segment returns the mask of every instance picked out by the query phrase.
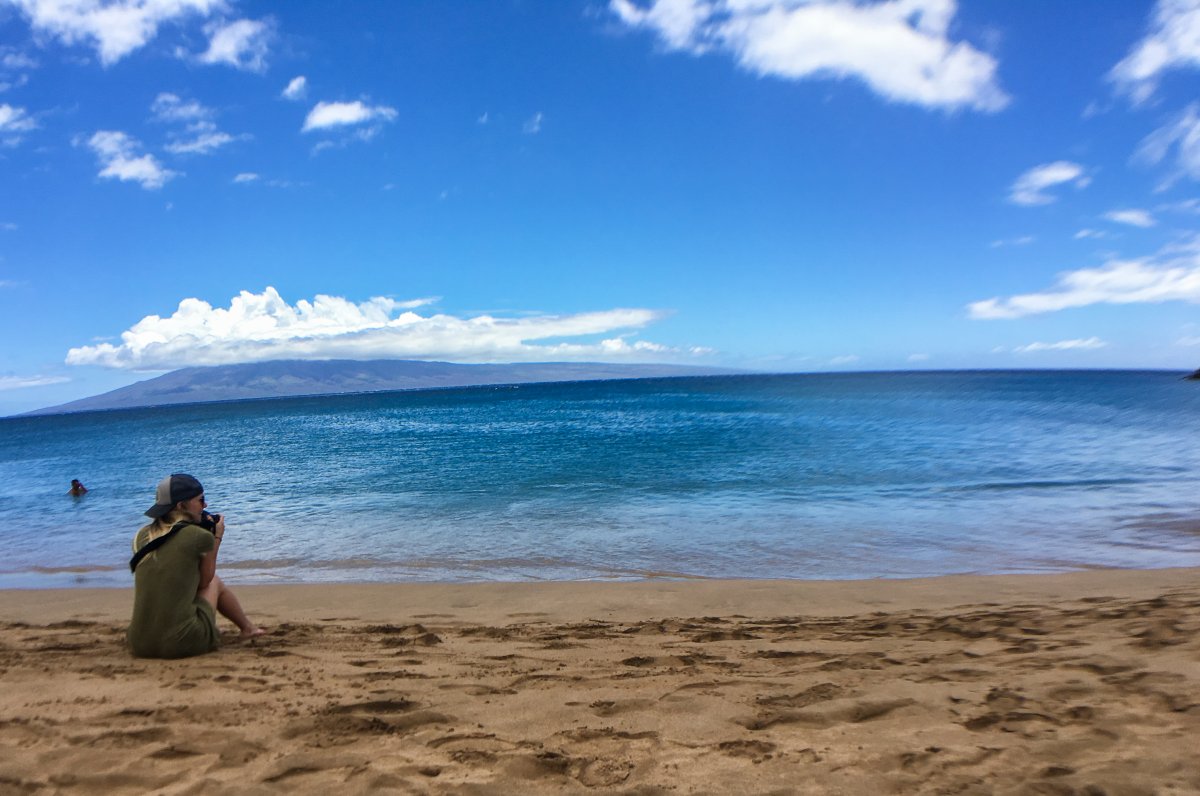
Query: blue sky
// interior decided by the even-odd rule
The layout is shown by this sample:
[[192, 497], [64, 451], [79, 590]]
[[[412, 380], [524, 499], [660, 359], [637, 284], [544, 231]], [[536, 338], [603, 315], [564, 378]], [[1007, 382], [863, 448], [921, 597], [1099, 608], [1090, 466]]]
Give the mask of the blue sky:
[[1045, 367], [1200, 367], [1200, 0], [1058, 2], [918, 0], [543, 0], [281, 3], [204, 0], [0, 0], [0, 414], [87, 396], [183, 366], [289, 358], [417, 358], [469, 362], [577, 360], [664, 361], [779, 371]]

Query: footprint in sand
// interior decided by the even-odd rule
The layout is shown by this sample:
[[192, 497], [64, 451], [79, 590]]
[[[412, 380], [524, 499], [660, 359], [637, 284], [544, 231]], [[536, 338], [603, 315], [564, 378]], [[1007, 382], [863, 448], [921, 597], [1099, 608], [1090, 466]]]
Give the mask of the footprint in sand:
[[839, 724], [864, 722], [879, 719], [899, 709], [916, 704], [915, 700], [908, 698], [892, 700], [846, 702], [845, 700], [837, 700], [818, 710], [767, 711], [751, 719], [745, 719], [735, 722], [753, 731], [758, 731], [782, 724], [796, 724], [817, 729], [823, 729]]
[[596, 700], [588, 706], [594, 714], [600, 717], [610, 717], [630, 712], [650, 710], [654, 707], [654, 702], [648, 699], [630, 699], [626, 700]]
[[749, 758], [759, 762], [765, 759], [777, 749], [776, 744], [767, 741], [751, 740], [731, 740], [719, 743], [715, 746], [721, 753], [733, 757]]

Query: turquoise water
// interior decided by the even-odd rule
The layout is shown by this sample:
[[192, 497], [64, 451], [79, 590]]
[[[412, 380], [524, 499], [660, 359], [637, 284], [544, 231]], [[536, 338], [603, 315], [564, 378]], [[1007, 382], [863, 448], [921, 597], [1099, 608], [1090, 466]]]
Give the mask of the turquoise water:
[[[5, 540], [0, 587], [128, 585], [129, 542], [160, 478], [171, 471], [191, 472], [204, 482], [211, 509], [228, 515], [220, 569], [233, 582], [627, 579], [659, 576], [833, 579], [1200, 565], [1200, 385], [1163, 372], [958, 372], [946, 373], [745, 376], [551, 384], [257, 401], [0, 419], [0, 532]], [[80, 478], [92, 491], [78, 500], [65, 495], [71, 478]]]

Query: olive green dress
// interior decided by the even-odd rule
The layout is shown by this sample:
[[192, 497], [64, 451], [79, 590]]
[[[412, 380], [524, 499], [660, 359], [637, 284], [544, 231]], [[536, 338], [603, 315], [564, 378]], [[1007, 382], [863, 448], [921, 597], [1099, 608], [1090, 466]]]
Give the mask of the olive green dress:
[[[216, 546], [213, 534], [198, 526], [189, 524], [179, 529], [165, 544], [142, 559], [135, 572], [135, 591], [133, 617], [126, 637], [134, 656], [158, 658], [180, 658], [211, 652], [219, 646], [214, 607], [197, 595], [200, 577], [199, 567], [201, 558]], [[147, 525], [138, 531], [133, 544], [135, 552], [148, 542], [151, 526]]]

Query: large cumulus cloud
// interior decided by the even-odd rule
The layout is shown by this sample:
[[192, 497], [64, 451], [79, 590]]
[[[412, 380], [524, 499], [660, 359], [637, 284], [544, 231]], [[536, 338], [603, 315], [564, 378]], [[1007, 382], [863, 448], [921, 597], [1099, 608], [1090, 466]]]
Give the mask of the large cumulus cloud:
[[[381, 358], [440, 359], [467, 362], [636, 359], [652, 356], [659, 360], [708, 352], [704, 349], [681, 350], [646, 341], [626, 342], [632, 330], [640, 329], [663, 316], [661, 311], [633, 308], [561, 315], [504, 318], [486, 314], [466, 318], [440, 313], [423, 315], [414, 311], [435, 301], [430, 298], [406, 302], [380, 297], [357, 303], [341, 297], [324, 295], [290, 304], [271, 286], [259, 294], [243, 291], [223, 309], [196, 298], [185, 298], [171, 316], [148, 315], [122, 334], [120, 344], [104, 343], [69, 349], [67, 364], [143, 370], [168, 370], [186, 366], [228, 364], [276, 359]], [[575, 342], [571, 340], [610, 334], [614, 336], [596, 341]]]

